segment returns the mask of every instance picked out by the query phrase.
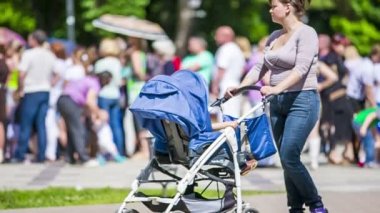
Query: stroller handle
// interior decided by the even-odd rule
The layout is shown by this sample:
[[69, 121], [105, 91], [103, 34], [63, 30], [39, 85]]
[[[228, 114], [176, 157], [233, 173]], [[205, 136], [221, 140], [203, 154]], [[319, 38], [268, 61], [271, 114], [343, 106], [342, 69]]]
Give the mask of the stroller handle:
[[[252, 85], [254, 86], [247, 86], [241, 87], [235, 90], [233, 93], [234, 96], [239, 94], [245, 91], [249, 90], [253, 90], [260, 91], [261, 87], [260, 86], [256, 86]], [[218, 106], [218, 107], [222, 104], [228, 101], [231, 98], [222, 97], [224, 98], [218, 99], [210, 105], [210, 107], [214, 107]]]

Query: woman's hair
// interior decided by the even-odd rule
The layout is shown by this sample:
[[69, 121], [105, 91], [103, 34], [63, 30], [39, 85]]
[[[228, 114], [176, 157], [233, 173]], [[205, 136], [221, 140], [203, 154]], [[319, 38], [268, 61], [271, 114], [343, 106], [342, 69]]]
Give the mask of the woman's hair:
[[355, 59], [360, 58], [360, 56], [356, 47], [352, 45], [348, 46], [345, 49], [344, 56], [346, 60]]
[[380, 43], [378, 44], [374, 44], [372, 47], [370, 54], [370, 56], [380, 56]]
[[152, 45], [153, 49], [158, 53], [156, 54], [162, 55], [162, 56], [170, 58], [174, 56], [175, 54], [176, 48], [174, 44], [171, 40], [167, 39], [169, 40], [158, 40], [153, 42]]
[[50, 49], [51, 47], [51, 51], [55, 54], [57, 58], [63, 59], [67, 59], [66, 58], [65, 48], [63, 44], [59, 42], [54, 42], [53, 44], [52, 42]]
[[250, 59], [248, 58], [252, 55], [251, 54], [252, 49], [251, 44], [248, 38], [243, 36], [237, 36], [235, 39], [236, 44], [237, 44], [243, 53], [244, 57], [246, 58], [244, 59]]
[[0, 44], [0, 53], [2, 57], [0, 57], [0, 83], [2, 84], [6, 83], [8, 75], [10, 71], [9, 68], [6, 63], [5, 54], [6, 50], [4, 45]]
[[120, 53], [120, 49], [117, 43], [114, 39], [106, 38], [102, 40], [99, 47], [99, 51], [100, 55], [104, 57], [109, 56], [115, 56], [117, 57]]
[[[309, 6], [311, 2], [311, 0], [280, 0], [278, 1], [284, 4], [290, 3], [288, 4], [290, 4], [295, 8], [295, 12], [298, 17], [302, 17], [305, 13], [307, 7], [307, 3]], [[271, 4], [273, 0], [268, 0], [269, 4]]]

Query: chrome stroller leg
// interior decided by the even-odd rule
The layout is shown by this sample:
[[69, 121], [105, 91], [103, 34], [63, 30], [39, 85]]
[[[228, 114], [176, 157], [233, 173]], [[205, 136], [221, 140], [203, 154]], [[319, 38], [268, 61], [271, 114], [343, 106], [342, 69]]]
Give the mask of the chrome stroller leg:
[[234, 164], [235, 181], [237, 201], [237, 207], [236, 211], [237, 213], [241, 213], [242, 211], [242, 201], [241, 186], [241, 182], [240, 169], [238, 159], [238, 145], [235, 133], [232, 128], [233, 127], [227, 127], [231, 130], [226, 132], [226, 135], [229, 147], [232, 152]]
[[135, 179], [131, 186], [132, 189], [131, 190], [127, 197], [126, 197], [121, 205], [118, 210], [117, 213], [125, 213], [127, 207], [126, 206], [127, 203], [129, 203], [129, 201], [133, 198], [135, 193], [137, 192], [139, 184], [139, 181], [136, 179]]

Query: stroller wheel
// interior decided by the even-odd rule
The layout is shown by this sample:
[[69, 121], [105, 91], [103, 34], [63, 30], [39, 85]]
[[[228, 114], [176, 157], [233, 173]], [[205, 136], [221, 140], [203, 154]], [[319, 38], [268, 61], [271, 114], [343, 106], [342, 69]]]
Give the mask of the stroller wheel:
[[140, 213], [138, 211], [134, 209], [129, 209], [125, 208], [121, 210], [121, 213]]
[[259, 211], [253, 208], [246, 208], [248, 209], [244, 209], [243, 212], [246, 213], [259, 213]]

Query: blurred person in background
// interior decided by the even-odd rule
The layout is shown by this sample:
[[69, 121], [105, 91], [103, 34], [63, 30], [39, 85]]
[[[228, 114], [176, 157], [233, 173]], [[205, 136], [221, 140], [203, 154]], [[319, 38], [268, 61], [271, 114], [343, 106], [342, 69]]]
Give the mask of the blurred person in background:
[[[319, 167], [319, 157], [321, 150], [321, 138], [319, 134], [319, 127], [320, 121], [318, 120], [308, 137], [306, 145], [304, 149], [308, 148], [308, 152], [310, 159], [310, 168], [316, 171]], [[324, 89], [329, 87], [337, 81], [338, 81], [338, 77], [336, 73], [328, 66], [322, 62], [320, 61], [319, 60], [317, 69], [318, 75], [318, 83], [317, 90], [320, 91], [324, 90]]]
[[[216, 43], [219, 47], [215, 55], [216, 63], [216, 70], [214, 74], [211, 93], [216, 97], [221, 98], [229, 87], [235, 87], [239, 85], [242, 77], [245, 63], [245, 59], [243, 54], [240, 48], [235, 42], [235, 34], [232, 28], [228, 26], [221, 26], [217, 28], [215, 35], [215, 39]], [[241, 111], [240, 107], [242, 98], [241, 95], [233, 98], [224, 104], [223, 105], [223, 114], [229, 115], [236, 118], [240, 117]]]
[[190, 36], [188, 43], [188, 47], [189, 55], [185, 56], [182, 61], [181, 65], [181, 69], [185, 69], [193, 71], [198, 73], [203, 77], [209, 87], [212, 77], [212, 73], [214, 66], [214, 60], [213, 56], [207, 49], [207, 44], [206, 40], [201, 37], [196, 36], [192, 36], [191, 38]]
[[[146, 45], [146, 41], [139, 38], [129, 37], [127, 43], [127, 50], [129, 58], [127, 66], [123, 75], [127, 82], [128, 102], [130, 104], [134, 103], [133, 102], [140, 92], [140, 91], [148, 78], [147, 71], [147, 60]], [[127, 109], [126, 115], [124, 119], [124, 127], [126, 130], [126, 135], [127, 139], [126, 141], [127, 151], [129, 155], [134, 155], [133, 157], [137, 159], [141, 158], [146, 159], [149, 157], [150, 150], [148, 141], [149, 133], [147, 130], [143, 129], [142, 124], [138, 120], [134, 119], [132, 114]], [[136, 145], [138, 151], [135, 153]]]
[[96, 133], [97, 139], [97, 144], [99, 149], [98, 156], [97, 158], [100, 164], [101, 164], [106, 161], [107, 154], [108, 155], [110, 155], [111, 159], [118, 163], [121, 163], [125, 161], [126, 157], [119, 154], [119, 152], [117, 149], [116, 144], [113, 140], [113, 137], [111, 128], [108, 122], [109, 119], [107, 111], [101, 110], [96, 114], [91, 114], [90, 117], [92, 125], [91, 126], [92, 130]]
[[18, 41], [12, 41], [6, 49], [6, 62], [10, 71], [6, 84], [7, 88], [6, 107], [7, 120], [6, 137], [6, 143], [5, 158], [8, 160], [12, 158], [14, 154], [19, 134], [19, 126], [16, 117], [16, 112], [18, 108], [19, 100], [17, 97], [16, 91], [18, 87], [18, 81], [19, 75], [18, 64], [19, 64], [23, 47]]
[[102, 58], [95, 62], [94, 69], [95, 73], [100, 73], [105, 71], [109, 71], [112, 76], [112, 80], [100, 90], [98, 100], [98, 104], [100, 108], [108, 112], [109, 116], [109, 123], [112, 130], [113, 140], [115, 143], [118, 151], [121, 155], [125, 155], [124, 133], [123, 129], [122, 120], [122, 113], [119, 100], [121, 96], [120, 91], [120, 87], [122, 84], [122, 77], [121, 73], [122, 67], [121, 63], [119, 59], [120, 49], [116, 40], [112, 39], [103, 39], [100, 44], [99, 53]]
[[373, 59], [372, 59], [374, 62], [374, 79], [375, 95], [375, 99], [378, 107], [379, 106], [380, 108], [380, 44], [374, 44], [372, 48], [371, 55]]
[[68, 142], [66, 150], [66, 161], [73, 165], [76, 161], [73, 153], [77, 153], [80, 161], [83, 165], [89, 167], [98, 166], [99, 162], [94, 159], [90, 159], [89, 155], [86, 149], [86, 128], [83, 120], [83, 116], [85, 112], [96, 117], [102, 117], [104, 114], [98, 106], [97, 102], [98, 94], [101, 88], [109, 83], [112, 77], [111, 73], [107, 71], [103, 71], [96, 74], [93, 73], [81, 79], [69, 81], [64, 87], [62, 94], [58, 100], [57, 107], [65, 122], [67, 129]]
[[330, 67], [338, 76], [338, 81], [334, 82], [331, 86], [320, 91], [322, 103], [322, 113], [320, 123], [320, 134], [323, 146], [323, 150], [327, 153], [329, 162], [335, 164], [340, 164], [347, 160], [348, 161], [352, 161], [352, 144], [354, 137], [354, 132], [351, 123], [353, 112], [352, 108], [346, 94], [346, 86], [348, 77], [348, 73], [347, 69], [344, 65], [343, 56], [344, 49], [348, 43], [348, 41], [345, 37], [339, 36], [334, 36], [333, 42], [328, 35], [322, 34], [319, 37], [319, 56], [320, 60]]
[[[374, 63], [374, 88], [375, 100], [378, 107], [380, 107], [380, 44], [378, 43], [379, 44], [374, 44], [371, 51], [371, 59]], [[377, 131], [375, 131], [374, 136], [376, 140], [376, 148], [379, 149], [380, 147], [380, 133]], [[380, 160], [380, 155], [379, 158]]]
[[63, 76], [67, 68], [66, 55], [65, 47], [62, 43], [56, 42], [51, 44], [51, 50], [55, 55], [57, 59], [54, 68], [55, 72], [52, 78], [52, 87], [50, 91], [49, 100], [49, 108], [47, 112], [46, 119], [46, 124], [49, 128], [49, 131], [47, 131], [47, 135], [46, 158], [49, 161], [55, 161], [57, 156], [57, 150], [58, 140], [60, 133], [59, 122], [59, 118], [57, 110], [57, 101], [61, 94], [63, 87]]
[[31, 48], [27, 50], [22, 54], [21, 61], [18, 67], [20, 71], [19, 79], [19, 83], [17, 91], [17, 95], [22, 98], [20, 104], [20, 133], [17, 148], [15, 152], [16, 161], [21, 162], [25, 160], [25, 155], [28, 148], [28, 143], [34, 126], [36, 128], [38, 140], [38, 152], [36, 162], [45, 162], [46, 140], [46, 126], [45, 124], [46, 116], [49, 104], [49, 92], [51, 88], [51, 79], [56, 61], [55, 55], [49, 50], [43, 47], [43, 45], [46, 41], [47, 38], [45, 32], [38, 30], [29, 35], [28, 39], [28, 43]]
[[175, 71], [175, 66], [173, 62], [173, 59], [175, 55], [176, 48], [174, 44], [171, 40], [157, 40], [152, 43], [152, 46], [157, 57], [158, 61], [156, 69], [153, 73], [149, 73], [152, 75], [148, 78], [151, 78], [158, 74], [169, 75], [173, 74]]
[[6, 52], [4, 44], [0, 44], [0, 163], [2, 163], [4, 159], [4, 147], [6, 139], [6, 109], [6, 96], [7, 91], [6, 84], [9, 73], [10, 73], [9, 68], [6, 62]]
[[365, 159], [360, 159], [359, 164], [360, 167], [375, 168], [379, 168], [379, 165], [376, 160], [376, 155], [375, 142], [371, 129], [379, 133], [378, 130], [380, 130], [380, 107], [371, 107], [360, 111], [354, 116], [353, 121], [353, 125], [356, 132], [360, 140], [360, 144], [363, 148], [365, 153]]
[[71, 56], [68, 60], [70, 60], [69, 64], [66, 69], [64, 73], [62, 73], [62, 78], [64, 82], [67, 82], [73, 80], [77, 80], [85, 77], [89, 72], [86, 68], [88, 56], [87, 57], [86, 51], [87, 50], [82, 47], [77, 47], [79, 48], [76, 48]]
[[374, 66], [373, 62], [371, 58], [362, 58], [359, 54], [355, 46], [351, 45], [346, 48], [344, 53], [345, 61], [344, 63], [347, 68], [349, 78], [347, 86], [347, 95], [350, 101], [352, 107], [355, 113], [364, 109], [365, 105], [365, 101], [368, 100], [371, 106], [375, 106], [376, 104], [373, 91], [374, 83]]

